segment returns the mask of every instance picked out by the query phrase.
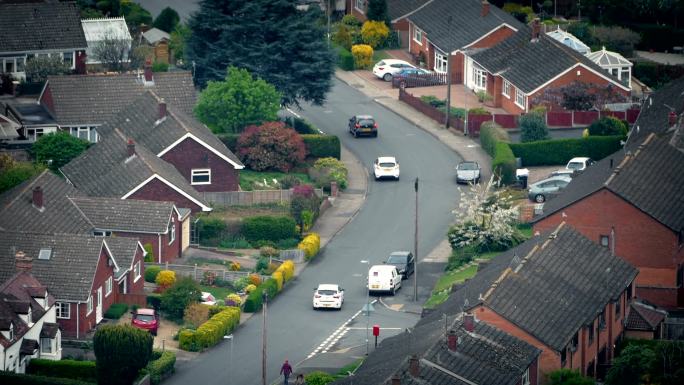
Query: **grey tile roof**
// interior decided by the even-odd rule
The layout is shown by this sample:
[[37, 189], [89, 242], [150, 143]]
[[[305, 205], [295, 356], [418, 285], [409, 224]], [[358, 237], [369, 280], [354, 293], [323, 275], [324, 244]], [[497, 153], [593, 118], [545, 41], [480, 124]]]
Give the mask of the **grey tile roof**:
[[[75, 197], [84, 195], [47, 169], [39, 175], [3, 193], [0, 197], [0, 229], [34, 232], [88, 233], [94, 229], [92, 225], [69, 200], [69, 197]], [[44, 210], [39, 210], [32, 205], [33, 189], [38, 186], [42, 187], [43, 192]]]
[[75, 2], [37, 2], [18, 4], [0, 2], [0, 53], [7, 52], [27, 52], [43, 50], [54, 50], [85, 49], [87, 45], [84, 33], [81, 26], [79, 9]]
[[659, 325], [665, 318], [667, 316], [667, 312], [642, 303], [638, 301], [635, 301], [630, 304], [630, 312], [626, 321], [625, 329], [633, 330], [638, 330], [655, 331]]
[[143, 37], [148, 43], [153, 45], [162, 40], [170, 40], [170, 35], [166, 32], [162, 30], [156, 28], [152, 28], [142, 34]]
[[619, 257], [611, 255], [609, 250], [594, 243], [569, 226], [561, 224], [552, 234], [523, 258], [521, 264], [514, 268], [505, 270], [488, 292], [483, 295], [483, 303], [497, 313], [558, 352], [563, 349], [579, 329], [593, 321], [609, 302], [614, 301], [624, 291], [637, 275], [637, 269]]
[[[512, 16], [490, 3], [489, 15], [481, 17], [482, 7], [482, 0], [459, 0], [457, 5], [453, 0], [434, 0], [407, 18], [427, 34], [427, 39], [444, 52], [451, 52], [464, 47], [472, 43], [501, 25], [506, 23], [516, 29], [520, 29], [524, 26]], [[449, 17], [452, 17], [450, 26]]]
[[528, 94], [575, 65], [580, 64], [608, 78], [617, 86], [622, 84], [618, 80], [580, 53], [568, 47], [543, 33], [539, 37], [538, 41], [531, 43], [531, 28], [524, 26], [515, 34], [492, 47], [471, 54], [472, 59], [489, 72], [500, 75], [521, 90]]
[[132, 138], [135, 142], [143, 145], [155, 154], [159, 153], [187, 134], [191, 134], [208, 145], [240, 167], [242, 167], [240, 160], [205, 126], [193, 117], [186, 114], [180, 109], [173, 105], [167, 105], [167, 115], [160, 123], [159, 118], [159, 104], [161, 100], [158, 95], [150, 91], [146, 91], [126, 106], [120, 114], [116, 114], [105, 126], [98, 129], [99, 135], [107, 135], [115, 128], [119, 130], [128, 138]]
[[135, 149], [136, 155], [129, 159], [127, 152], [127, 138], [117, 129], [107, 135], [103, 135], [101, 141], [67, 164], [61, 170], [75, 187], [89, 196], [121, 198], [150, 177], [157, 175], [163, 178], [202, 204], [208, 206], [202, 197], [178, 171], [175, 167], [159, 158], [144, 146], [136, 145]]
[[121, 237], [105, 237], [104, 240], [107, 246], [116, 260], [119, 270], [115, 272], [115, 278], [119, 279], [129, 271], [137, 251], [140, 246], [139, 241], [136, 239]]
[[52, 95], [56, 120], [61, 125], [102, 124], [108, 121], [119, 111], [126, 107], [136, 98], [147, 90], [153, 91], [168, 103], [174, 105], [186, 114], [191, 114], [197, 99], [197, 95], [193, 83], [191, 73], [187, 71], [176, 71], [172, 72], [158, 72], [153, 74], [155, 85], [145, 86], [137, 74], [49, 76], [46, 87], [50, 88]]
[[387, 10], [391, 21], [397, 20], [404, 17], [410, 13], [415, 11], [422, 6], [431, 1], [432, 0], [387, 0]]
[[670, 128], [668, 114], [673, 111], [680, 116], [684, 113], [684, 76], [680, 78], [671, 82], [659, 89], [645, 100], [641, 107], [639, 115], [635, 123], [632, 127], [626, 146], [630, 148], [638, 146], [651, 132], [659, 135], [667, 132]]
[[[31, 273], [43, 284], [48, 287], [49, 292], [59, 301], [86, 301], [91, 288], [103, 244], [103, 238], [78, 234], [40, 234], [25, 232], [0, 232], [0, 282], [15, 273], [15, 251], [22, 251], [33, 257]], [[49, 260], [38, 259], [39, 250], [43, 248], [49, 248], [52, 252]], [[128, 239], [132, 242], [136, 240]]]
[[175, 212], [173, 202], [154, 201], [108, 198], [78, 197], [69, 199], [82, 213], [97, 230], [155, 233], [166, 233], [171, 215]]

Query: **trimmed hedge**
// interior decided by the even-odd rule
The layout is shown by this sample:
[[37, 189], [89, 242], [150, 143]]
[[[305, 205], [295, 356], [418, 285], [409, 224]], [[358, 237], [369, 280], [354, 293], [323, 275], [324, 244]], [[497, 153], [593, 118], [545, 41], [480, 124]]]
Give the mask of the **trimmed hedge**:
[[191, 351], [199, 351], [215, 345], [222, 340], [224, 336], [231, 333], [240, 322], [240, 309], [237, 307], [227, 307], [213, 316], [206, 322], [199, 326], [198, 330], [192, 330], [186, 329], [181, 331], [179, 335], [179, 347], [184, 350]]
[[332, 135], [310, 134], [303, 134], [301, 136], [305, 144], [307, 151], [307, 156], [317, 158], [333, 157], [340, 160], [341, 149], [341, 145], [339, 137]]
[[0, 383], [4, 384], [21, 385], [94, 385], [96, 382], [87, 382], [66, 378], [50, 377], [25, 374], [18, 374], [10, 372], [0, 371]]
[[274, 278], [270, 278], [267, 280], [250, 293], [245, 301], [244, 312], [255, 312], [259, 311], [262, 307], [263, 303], [262, 294], [265, 291], [268, 295], [268, 299], [269, 301], [276, 297], [279, 291], [278, 284]]
[[244, 236], [248, 241], [253, 242], [264, 240], [274, 241], [275, 242], [284, 239], [293, 238], [297, 236], [295, 219], [284, 216], [255, 216], [243, 219], [242, 226], [242, 232]]
[[510, 144], [510, 147], [515, 157], [521, 158], [523, 166], [558, 165], [565, 165], [572, 157], [589, 157], [595, 160], [599, 160], [609, 155], [622, 148], [621, 141], [625, 138], [621, 136], [591, 136], [584, 138], [562, 139]]
[[343, 47], [338, 47], [338, 65], [342, 70], [349, 71], [353, 71], [355, 68], [354, 58], [351, 52]]
[[494, 156], [492, 162], [492, 170], [500, 179], [501, 183], [506, 184], [513, 184], [515, 180], [516, 160], [509, 144], [504, 142], [496, 142], [494, 149]]
[[155, 283], [157, 275], [162, 271], [160, 270], [162, 270], [160, 266], [150, 266], [145, 268], [144, 278], [145, 282], [151, 283]]
[[176, 357], [175, 353], [168, 351], [160, 352], [162, 351], [156, 351], [153, 353], [156, 358], [150, 361], [146, 369], [150, 376], [151, 383], [155, 385], [159, 384], [164, 379], [170, 376], [175, 370]]
[[155, 309], [160, 309], [161, 305], [161, 294], [157, 293], [147, 294], [146, 300], [147, 304], [151, 307]]
[[[49, 377], [58, 377], [62, 379], [68, 379], [95, 383], [97, 381], [96, 370], [96, 365], [95, 361], [84, 361], [70, 360], [66, 359], [58, 361], [43, 359], [31, 359], [27, 370], [27, 374]], [[8, 382], [0, 381], [4, 383], [14, 383]]]
[[128, 309], [128, 305], [124, 303], [116, 303], [112, 304], [104, 315], [105, 318], [110, 319], [117, 319], [121, 318], [122, 315], [125, 314]]
[[310, 233], [299, 243], [298, 248], [305, 252], [305, 259], [309, 260], [316, 256], [320, 249], [320, 236], [316, 233]]
[[494, 157], [494, 153], [495, 147], [496, 142], [510, 142], [510, 137], [506, 131], [499, 125], [495, 123], [490, 121], [491, 122], [486, 122], [481, 125], [479, 137], [481, 146], [490, 156]]

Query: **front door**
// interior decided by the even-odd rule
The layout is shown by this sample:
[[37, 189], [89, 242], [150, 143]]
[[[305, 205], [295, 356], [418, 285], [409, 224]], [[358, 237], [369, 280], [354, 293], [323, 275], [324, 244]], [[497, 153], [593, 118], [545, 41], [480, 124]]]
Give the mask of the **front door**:
[[96, 323], [98, 323], [103, 319], [102, 304], [102, 298], [103, 300], [102, 291], [102, 287], [99, 287], [97, 291], [97, 295], [96, 316]]

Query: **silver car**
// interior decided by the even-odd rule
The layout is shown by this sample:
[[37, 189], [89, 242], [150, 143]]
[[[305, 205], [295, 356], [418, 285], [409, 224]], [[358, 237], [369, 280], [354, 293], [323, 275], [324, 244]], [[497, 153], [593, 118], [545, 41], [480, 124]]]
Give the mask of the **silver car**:
[[528, 195], [529, 199], [538, 203], [542, 203], [551, 198], [559, 194], [572, 180], [569, 176], [560, 175], [556, 176], [553, 176], [539, 181], [529, 186]]
[[481, 173], [481, 169], [478, 163], [474, 161], [465, 161], [460, 163], [456, 167], [456, 177], [457, 183], [471, 183], [475, 184], [480, 182]]

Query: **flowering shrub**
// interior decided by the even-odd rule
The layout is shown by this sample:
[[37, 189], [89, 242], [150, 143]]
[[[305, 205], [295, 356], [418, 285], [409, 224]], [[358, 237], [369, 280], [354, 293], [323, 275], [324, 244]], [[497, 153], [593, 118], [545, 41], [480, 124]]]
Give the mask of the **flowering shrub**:
[[235, 261], [234, 261], [230, 263], [229, 270], [232, 271], [239, 271], [241, 270], [241, 266], [239, 262]]
[[361, 29], [361, 34], [363, 41], [369, 45], [373, 48], [377, 48], [383, 44], [389, 35], [389, 29], [384, 22], [380, 21], [373, 21], [369, 20], [364, 23]]
[[258, 286], [261, 284], [261, 277], [257, 274], [250, 274], [249, 277], [250, 281], [253, 285]]
[[213, 286], [216, 280], [216, 273], [211, 271], [206, 271], [203, 273], [203, 277], [201, 283], [204, 285]]
[[347, 179], [348, 171], [345, 165], [338, 159], [331, 157], [317, 159], [310, 171], [310, 175], [318, 187], [325, 188], [330, 188], [330, 182], [335, 181], [340, 189], [343, 190], [347, 187]]
[[184, 350], [195, 351], [199, 351], [217, 344], [226, 335], [233, 331], [240, 321], [240, 307], [227, 307], [213, 316], [207, 321], [200, 325], [197, 330], [182, 330], [179, 336], [179, 347]]
[[171, 286], [176, 282], [176, 275], [174, 271], [168, 270], [163, 270], [158, 273], [155, 279], [155, 282], [158, 286], [161, 292], [165, 290]]
[[291, 260], [287, 260], [281, 264], [276, 270], [276, 272], [278, 272], [282, 273], [283, 278], [285, 282], [289, 281], [293, 277], [294, 273], [294, 262]]
[[293, 197], [298, 197], [309, 198], [313, 196], [314, 196], [315, 192], [313, 186], [306, 184], [298, 184], [300, 185], [295, 185], [292, 189], [292, 193]]
[[276, 281], [277, 285], [278, 291], [281, 291], [283, 286], [284, 280], [283, 273], [279, 271], [275, 271], [272, 275], [272, 278]]
[[244, 289], [245, 293], [249, 294], [250, 293], [254, 291], [257, 287], [256, 285], [252, 284], [248, 284]]
[[359, 69], [363, 69], [370, 68], [372, 62], [373, 52], [373, 48], [369, 45], [362, 44], [352, 45], [352, 54], [354, 58], [355, 68]]
[[316, 233], [310, 233], [302, 240], [297, 247], [305, 252], [305, 257], [308, 261], [317, 254], [320, 249], [320, 236]]
[[226, 297], [225, 302], [226, 306], [235, 306], [239, 307], [241, 305], [242, 301], [241, 297], [239, 295], [232, 293], [234, 294], [230, 294]]
[[237, 143], [237, 152], [242, 161], [250, 168], [257, 171], [272, 170], [287, 172], [306, 158], [306, 147], [300, 135], [294, 130], [288, 127], [282, 122], [267, 122], [259, 126], [248, 126], [240, 136]]

